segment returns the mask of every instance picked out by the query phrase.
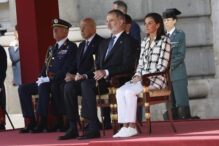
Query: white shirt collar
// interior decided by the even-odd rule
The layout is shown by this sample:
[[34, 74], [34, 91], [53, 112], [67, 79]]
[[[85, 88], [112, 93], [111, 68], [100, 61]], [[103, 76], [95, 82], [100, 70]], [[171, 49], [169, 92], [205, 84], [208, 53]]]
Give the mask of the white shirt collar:
[[58, 49], [62, 46], [67, 39], [67, 37], [55, 43], [58, 43]]
[[124, 31], [125, 30], [122, 31], [115, 35], [112, 35], [116, 37], [114, 40], [113, 46], [115, 44], [118, 39]]
[[175, 27], [173, 27], [170, 31], [169, 33], [168, 31], [166, 32], [170, 34], [170, 37], [175, 30]]
[[95, 36], [97, 34], [92, 35], [88, 40], [85, 40], [89, 42], [88, 45], [89, 45]]

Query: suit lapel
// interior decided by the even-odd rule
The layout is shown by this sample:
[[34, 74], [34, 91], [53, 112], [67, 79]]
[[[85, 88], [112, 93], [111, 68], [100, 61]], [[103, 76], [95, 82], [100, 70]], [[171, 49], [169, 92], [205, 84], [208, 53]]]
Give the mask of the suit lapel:
[[[112, 55], [119, 47], [123, 42], [123, 38], [125, 34], [125, 32], [123, 32], [117, 40], [112, 49], [105, 61], [105, 63], [108, 59], [109, 61], [109, 59]], [[107, 48], [108, 50], [108, 47]], [[105, 54], [106, 54], [106, 53], [105, 52]]]
[[[153, 48], [156, 43], [155, 39], [157, 38], [154, 38], [154, 39], [150, 45], [150, 46], [148, 47]], [[149, 41], [150, 41], [150, 40], [149, 39]]]
[[171, 42], [173, 42], [177, 33], [177, 29], [176, 28], [170, 37]]
[[[96, 48], [94, 48], [97, 38], [97, 34], [95, 34], [95, 35], [89, 44], [87, 49], [84, 55], [83, 56], [83, 61], [86, 57], [87, 56], [91, 53], [92, 53], [92, 51]], [[85, 48], [85, 45], [84, 46]]]
[[103, 46], [105, 47], [100, 49], [104, 49], [102, 51], [100, 50], [102, 53], [102, 58], [100, 58], [102, 63], [103, 61], [104, 63], [104, 61], [108, 47], [109, 43], [111, 38], [110, 38], [106, 40], [106, 44]]
[[83, 58], [83, 54], [85, 45], [85, 41], [83, 41], [81, 45], [80, 52], [80, 60], [84, 59]]

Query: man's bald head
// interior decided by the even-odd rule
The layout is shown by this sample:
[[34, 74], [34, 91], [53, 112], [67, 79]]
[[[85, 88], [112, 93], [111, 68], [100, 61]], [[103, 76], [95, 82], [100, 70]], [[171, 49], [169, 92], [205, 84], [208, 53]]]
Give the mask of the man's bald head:
[[93, 35], [96, 33], [96, 25], [95, 21], [91, 18], [86, 18], [82, 20], [80, 24], [80, 28], [82, 37], [87, 40], [88, 39]]

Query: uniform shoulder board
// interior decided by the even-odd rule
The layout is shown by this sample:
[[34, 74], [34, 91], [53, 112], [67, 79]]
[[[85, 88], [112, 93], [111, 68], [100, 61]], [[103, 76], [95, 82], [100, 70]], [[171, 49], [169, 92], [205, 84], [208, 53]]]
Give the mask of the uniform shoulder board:
[[52, 48], [52, 45], [50, 45], [47, 50], [47, 51], [52, 50], [53, 46]]
[[184, 32], [180, 29], [177, 29], [178, 32]]

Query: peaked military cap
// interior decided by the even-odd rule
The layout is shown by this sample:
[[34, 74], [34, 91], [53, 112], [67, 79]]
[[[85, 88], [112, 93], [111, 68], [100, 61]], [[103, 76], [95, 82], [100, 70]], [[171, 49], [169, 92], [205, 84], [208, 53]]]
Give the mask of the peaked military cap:
[[72, 25], [68, 22], [59, 18], [56, 18], [52, 20], [52, 27], [63, 27], [69, 29]]
[[176, 16], [181, 14], [181, 12], [175, 8], [168, 8], [170, 9], [166, 9], [163, 13], [163, 18], [176, 18]]

